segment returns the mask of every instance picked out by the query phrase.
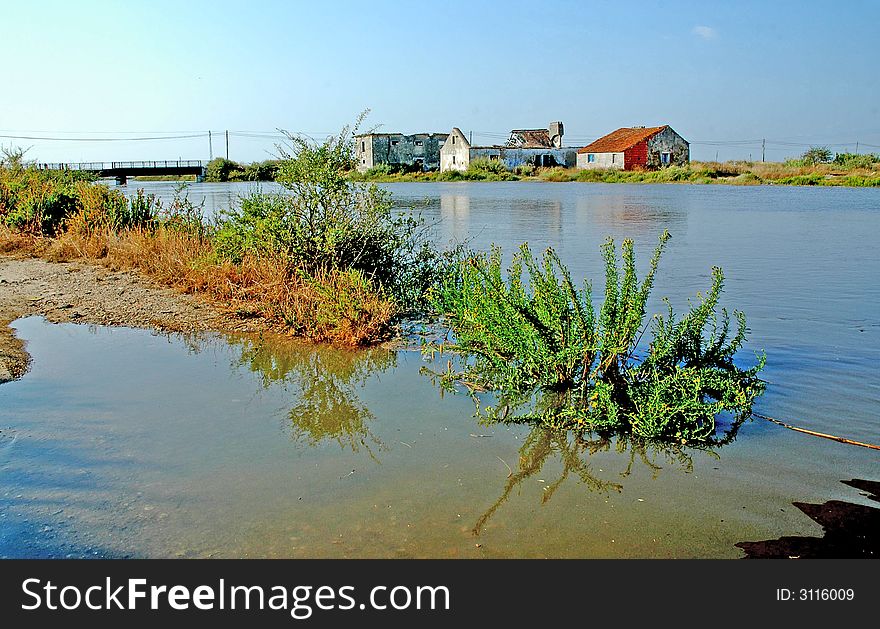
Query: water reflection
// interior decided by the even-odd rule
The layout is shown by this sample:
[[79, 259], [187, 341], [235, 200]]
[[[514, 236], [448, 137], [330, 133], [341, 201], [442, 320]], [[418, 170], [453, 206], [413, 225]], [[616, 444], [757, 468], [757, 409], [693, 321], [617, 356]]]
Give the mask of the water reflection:
[[579, 197], [576, 201], [576, 215], [584, 221], [596, 226], [603, 226], [615, 232], [623, 225], [642, 231], [669, 229], [677, 232], [682, 231], [688, 215], [687, 199], [679, 199], [674, 205], [665, 200], [652, 198], [640, 191], [634, 194], [625, 190], [607, 190], [600, 194]]
[[258, 375], [264, 388], [279, 385], [293, 388], [296, 402], [288, 412], [292, 438], [303, 445], [316, 446], [325, 442], [335, 442], [341, 447], [357, 453], [362, 446], [375, 460], [375, 452], [384, 449], [384, 443], [370, 431], [369, 425], [376, 417], [359, 398], [358, 393], [369, 377], [395, 367], [397, 363], [396, 352], [378, 348], [363, 350], [347, 350], [293, 342], [287, 337], [260, 336], [231, 336], [226, 340], [242, 354], [238, 363]]
[[451, 194], [443, 193], [440, 197], [440, 218], [445, 221], [452, 221], [469, 218], [470, 212], [470, 197], [465, 194]]
[[[520, 449], [518, 467], [516, 471], [509, 467], [508, 479], [501, 495], [479, 518], [472, 530], [473, 535], [479, 535], [488, 521], [509, 498], [514, 489], [520, 488], [523, 482], [541, 471], [549, 460], [559, 459], [563, 469], [555, 480], [544, 485], [541, 504], [546, 504], [569, 477], [574, 476], [587, 490], [601, 493], [622, 492], [622, 483], [606, 478], [599, 478], [589, 458], [599, 453], [613, 450], [620, 456], [628, 456], [628, 461], [618, 476], [622, 478], [628, 477], [636, 464], [644, 465], [655, 480], [666, 465], [671, 465], [688, 474], [693, 470], [693, 460], [689, 451], [679, 445], [654, 442], [637, 439], [627, 435], [607, 436], [540, 426], [535, 426], [528, 435]], [[714, 454], [714, 450], [704, 449], [704, 451]]]

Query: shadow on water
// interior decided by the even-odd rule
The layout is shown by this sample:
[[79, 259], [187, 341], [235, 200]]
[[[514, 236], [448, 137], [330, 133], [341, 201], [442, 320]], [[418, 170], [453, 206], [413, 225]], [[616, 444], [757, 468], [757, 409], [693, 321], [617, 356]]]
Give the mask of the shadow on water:
[[381, 440], [370, 431], [369, 424], [376, 418], [358, 396], [358, 389], [363, 388], [368, 378], [393, 368], [397, 365], [396, 353], [387, 349], [348, 350], [292, 342], [285, 338], [276, 339], [269, 336], [252, 336], [226, 337], [229, 344], [242, 352], [238, 364], [257, 374], [264, 388], [279, 385], [292, 388], [296, 402], [288, 411], [292, 440], [307, 446], [316, 446], [325, 442], [335, 442], [341, 447], [357, 452], [363, 447], [375, 461], [376, 453], [385, 447]]
[[[0, 430], [0, 473], [5, 491], [0, 498], [0, 558], [122, 558], [132, 556], [106, 546], [88, 531], [79, 530], [79, 523], [99, 513], [119, 509], [118, 486], [111, 481], [95, 489], [96, 477], [117, 474], [131, 468], [131, 460], [107, 452], [93, 456], [85, 456], [82, 451], [83, 441], [75, 438], [51, 438], [45, 435], [22, 434], [14, 429], [6, 428]], [[51, 465], [37, 467], [30, 463], [36, 449], [51, 453]], [[120, 528], [136, 528], [138, 522], [127, 520]]]
[[[795, 502], [791, 503], [824, 529], [824, 537], [787, 536], [772, 540], [752, 542], [740, 542], [734, 545], [746, 552], [746, 558], [875, 558], [880, 556], [880, 508], [837, 500], [829, 500], [822, 504]], [[863, 491], [863, 495], [874, 501], [880, 501], [880, 482], [858, 479], [840, 482]]]
[[[583, 432], [539, 426], [534, 426], [519, 450], [518, 470], [510, 468], [507, 482], [501, 495], [478, 520], [472, 530], [473, 534], [478, 536], [489, 520], [523, 482], [541, 471], [549, 460], [558, 459], [562, 468], [556, 480], [545, 485], [540, 504], [546, 504], [568, 478], [575, 477], [583, 487], [590, 491], [606, 494], [623, 491], [622, 483], [599, 477], [590, 461], [591, 457], [600, 453], [613, 451], [626, 461], [625, 468], [617, 475], [622, 479], [631, 475], [635, 466], [641, 463], [655, 480], [667, 464], [676, 467], [682, 472], [689, 473], [693, 471], [693, 459], [687, 448], [677, 445], [641, 440], [628, 435], [604, 436]], [[716, 456], [713, 449], [706, 448], [699, 450]]]

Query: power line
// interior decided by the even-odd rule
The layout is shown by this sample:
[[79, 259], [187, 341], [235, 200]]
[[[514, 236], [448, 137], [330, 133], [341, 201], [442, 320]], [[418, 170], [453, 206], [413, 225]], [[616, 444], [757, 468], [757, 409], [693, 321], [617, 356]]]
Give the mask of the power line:
[[170, 136], [146, 137], [116, 138], [75, 138], [36, 136], [10, 135], [0, 135], [0, 138], [11, 139], [31, 140], [54, 141], [93, 142], [140, 141], [169, 140], [203, 138], [207, 137], [207, 133], [202, 133], [198, 134]]
[[[28, 131], [1, 129], [0, 139], [54, 142], [95, 143], [114, 142], [142, 142], [199, 139], [209, 138], [211, 133], [220, 134], [224, 131], [191, 132], [149, 131], [74, 131], [68, 132]], [[767, 151], [780, 151], [820, 146], [843, 148], [858, 146], [877, 150], [880, 146], [859, 141], [827, 143], [823, 142], [798, 142], [782, 139], [710, 139], [689, 141], [692, 146], [750, 149], [762, 148]], [[288, 136], [323, 137], [330, 136], [332, 132], [296, 131], [287, 131], [276, 129], [271, 131], [267, 130], [230, 130], [224, 133], [237, 138], [251, 140], [276, 142], [287, 140]], [[510, 132], [492, 131], [472, 131], [474, 136], [488, 142], [500, 142], [510, 137]], [[566, 136], [566, 140], [577, 145], [590, 143], [600, 136]], [[138, 134], [134, 137], [122, 137], [126, 134]], [[90, 134], [85, 137], [81, 134]]]

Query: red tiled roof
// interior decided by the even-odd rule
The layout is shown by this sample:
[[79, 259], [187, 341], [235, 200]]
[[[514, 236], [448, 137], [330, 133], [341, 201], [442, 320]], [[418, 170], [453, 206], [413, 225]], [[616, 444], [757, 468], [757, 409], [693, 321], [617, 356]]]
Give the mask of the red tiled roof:
[[599, 153], [622, 152], [639, 143], [646, 140], [667, 127], [667, 125], [654, 127], [621, 128], [596, 140], [592, 143], [578, 150], [578, 153]]

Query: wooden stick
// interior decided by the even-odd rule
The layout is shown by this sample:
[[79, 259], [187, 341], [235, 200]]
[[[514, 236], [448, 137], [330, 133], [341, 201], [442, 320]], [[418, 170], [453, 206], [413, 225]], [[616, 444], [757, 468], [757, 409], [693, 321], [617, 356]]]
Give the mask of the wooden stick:
[[771, 417], [757, 413], [753, 413], [753, 416], [766, 420], [792, 430], [810, 435], [824, 438], [846, 444], [854, 445], [876, 450], [880, 450], [880, 446], [872, 444], [860, 442], [837, 436], [801, 428], [791, 425]]

